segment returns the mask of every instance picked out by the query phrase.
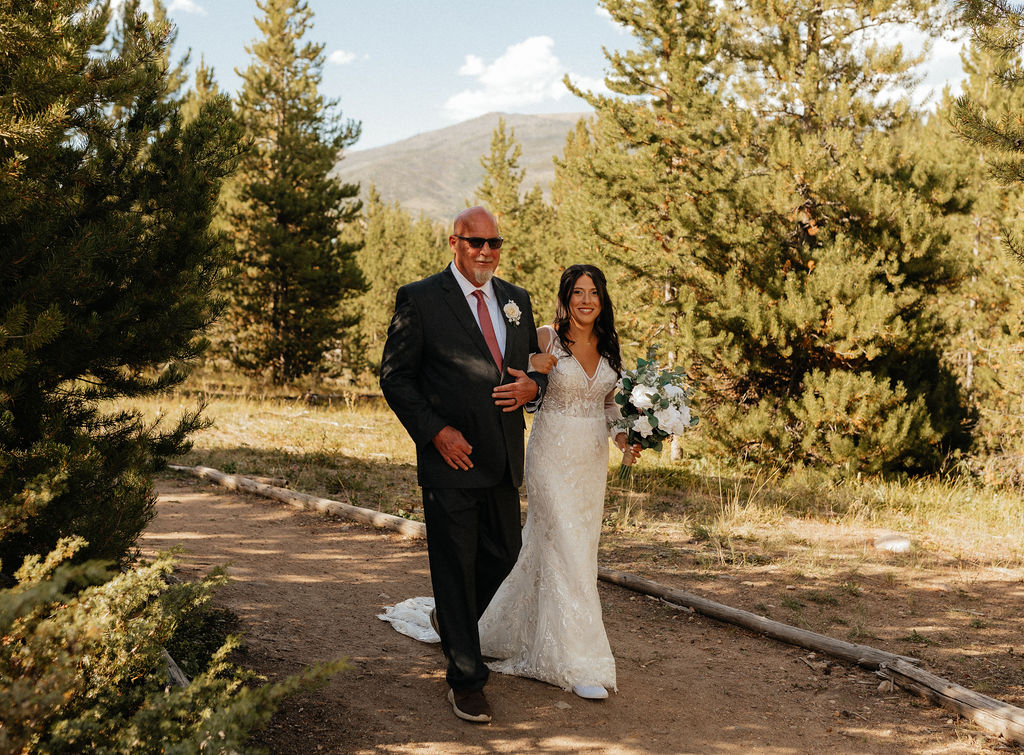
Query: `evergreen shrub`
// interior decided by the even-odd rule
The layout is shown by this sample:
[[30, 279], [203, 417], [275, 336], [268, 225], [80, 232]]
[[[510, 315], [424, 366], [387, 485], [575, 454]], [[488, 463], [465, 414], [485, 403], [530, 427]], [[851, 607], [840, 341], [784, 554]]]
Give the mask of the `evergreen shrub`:
[[199, 582], [167, 583], [173, 564], [168, 554], [123, 573], [112, 572], [99, 562], [74, 563], [72, 559], [85, 545], [81, 538], [64, 539], [46, 558], [30, 557], [16, 573], [17, 585], [0, 593], [0, 710], [5, 711], [0, 733], [0, 753], [163, 752], [167, 753], [251, 751], [246, 744], [251, 732], [268, 721], [279, 698], [345, 667], [343, 661], [325, 664], [276, 684], [258, 685], [259, 677], [234, 665], [228, 657], [239, 641], [231, 636], [196, 673], [186, 688], [169, 685], [162, 650], [179, 628], [180, 617], [203, 607], [223, 577], [217, 575]]

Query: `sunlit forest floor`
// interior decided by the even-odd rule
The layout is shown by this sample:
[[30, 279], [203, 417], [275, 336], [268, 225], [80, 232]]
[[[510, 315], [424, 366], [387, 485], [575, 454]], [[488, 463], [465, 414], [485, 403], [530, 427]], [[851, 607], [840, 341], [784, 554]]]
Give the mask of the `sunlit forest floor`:
[[[837, 481], [806, 472], [784, 476], [772, 469], [737, 469], [712, 460], [669, 461], [668, 454], [647, 453], [628, 481], [618, 481], [616, 454], [610, 452], [609, 483], [600, 558], [603, 566], [634, 573], [793, 625], [922, 659], [927, 670], [1018, 706], [1024, 706], [1024, 502], [1018, 490], [987, 488], [969, 479], [934, 479]], [[420, 493], [416, 484], [414, 447], [401, 426], [381, 400], [365, 394], [336, 397], [242, 396], [195, 383], [193, 388], [138, 406], [148, 418], [172, 418], [204, 399], [212, 426], [196, 435], [194, 449], [175, 463], [210, 466], [231, 473], [283, 478], [290, 488], [421, 520]], [[905, 554], [876, 549], [877, 538], [893, 533], [909, 537], [913, 547]]]

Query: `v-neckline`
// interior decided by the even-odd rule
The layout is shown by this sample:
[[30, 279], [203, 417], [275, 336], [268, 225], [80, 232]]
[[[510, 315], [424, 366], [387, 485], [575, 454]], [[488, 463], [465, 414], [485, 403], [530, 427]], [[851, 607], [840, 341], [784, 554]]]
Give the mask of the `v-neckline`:
[[599, 354], [599, 358], [593, 375], [588, 375], [586, 370], [582, 364], [570, 350], [569, 351], [570, 355], [579, 367], [589, 382], [593, 382], [597, 376], [603, 356]]

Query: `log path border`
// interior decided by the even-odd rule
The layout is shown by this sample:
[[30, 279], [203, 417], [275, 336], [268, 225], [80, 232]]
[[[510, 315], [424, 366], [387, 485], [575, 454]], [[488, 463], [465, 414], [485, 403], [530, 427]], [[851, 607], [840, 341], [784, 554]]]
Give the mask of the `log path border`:
[[[855, 644], [792, 626], [628, 573], [599, 567], [598, 578], [602, 581], [660, 599], [672, 605], [688, 608], [699, 614], [758, 633], [783, 642], [816, 651], [875, 672], [878, 676], [931, 702], [972, 721], [982, 729], [1015, 744], [1024, 744], [1024, 709], [984, 695], [925, 671], [918, 666], [919, 660], [864, 645]], [[205, 479], [232, 490], [240, 490], [280, 501], [299, 508], [330, 514], [416, 538], [426, 538], [425, 524], [400, 517], [260, 482], [244, 476], [224, 473], [211, 467], [168, 465], [169, 469]]]

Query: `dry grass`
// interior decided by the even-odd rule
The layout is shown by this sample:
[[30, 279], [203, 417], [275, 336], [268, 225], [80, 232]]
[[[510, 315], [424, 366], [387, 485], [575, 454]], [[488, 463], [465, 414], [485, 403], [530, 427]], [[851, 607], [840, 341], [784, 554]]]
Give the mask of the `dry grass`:
[[[777, 470], [751, 469], [744, 473], [707, 460], [672, 463], [665, 454], [646, 453], [629, 479], [618, 480], [618, 454], [610, 453], [609, 486], [605, 520], [607, 532], [644, 539], [657, 532], [676, 541], [704, 543], [715, 552], [736, 549], [736, 544], [757, 545], [768, 551], [786, 551], [802, 565], [834, 559], [836, 542], [892, 531], [911, 536], [917, 551], [942, 552], [965, 562], [980, 561], [1013, 569], [1024, 565], [1024, 505], [1015, 491], [988, 489], [969, 480], [837, 481], [807, 471], [784, 479]], [[205, 413], [213, 425], [195, 437], [194, 449], [178, 462], [213, 466], [224, 471], [286, 478], [290, 487], [317, 494], [338, 497], [364, 507], [416, 516], [419, 504], [413, 444], [382, 400], [348, 395], [314, 404], [281, 396], [244, 397], [197, 392], [209, 402]], [[196, 405], [196, 390], [133, 406], [152, 419], [170, 418]]]
[[[416, 517], [421, 498], [416, 483], [414, 446], [382, 401], [339, 400], [312, 406], [302, 401], [269, 396], [261, 399], [238, 397], [209, 398], [205, 414], [213, 426], [195, 436], [193, 450], [174, 463], [209, 466], [231, 473], [285, 478], [290, 488], [344, 501], [367, 508]], [[160, 401], [133, 405], [149, 418], [173, 417], [196, 405], [196, 397], [177, 393]]]

